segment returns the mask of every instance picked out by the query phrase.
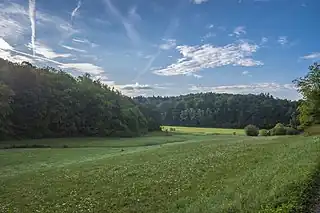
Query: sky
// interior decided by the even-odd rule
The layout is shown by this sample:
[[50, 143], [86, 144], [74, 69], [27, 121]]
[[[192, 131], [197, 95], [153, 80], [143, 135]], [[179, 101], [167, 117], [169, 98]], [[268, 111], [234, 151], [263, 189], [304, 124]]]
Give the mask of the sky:
[[93, 78], [111, 86], [130, 96], [167, 96], [203, 92], [242, 94], [269, 93], [276, 97], [296, 100], [300, 97], [291, 81], [308, 73], [308, 66], [320, 60], [320, 29], [317, 25], [320, 15], [317, 8], [320, 8], [320, 0], [80, 0], [0, 0], [0, 57], [15, 62], [27, 61], [38, 66], [50, 66], [65, 70], [75, 76], [90, 73]]

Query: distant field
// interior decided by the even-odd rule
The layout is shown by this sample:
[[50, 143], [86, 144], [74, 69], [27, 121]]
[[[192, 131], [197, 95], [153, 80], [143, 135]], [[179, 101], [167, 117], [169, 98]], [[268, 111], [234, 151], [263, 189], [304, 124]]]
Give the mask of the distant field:
[[[37, 212], [46, 213], [57, 212], [128, 213], [138, 212], [143, 213], [179, 213], [270, 212], [309, 212], [310, 203], [306, 202], [310, 196], [313, 188], [313, 175], [318, 173], [320, 146], [320, 142], [317, 138], [300, 136], [290, 137], [254, 137], [223, 135], [207, 135], [179, 134], [167, 135], [160, 134], [141, 138], [123, 139], [109, 139], [97, 138], [20, 141], [19, 144], [44, 144], [55, 148], [29, 149], [0, 149], [0, 213]], [[2, 147], [10, 142], [1, 142]], [[71, 148], [61, 148], [64, 144]]]
[[194, 133], [213, 134], [222, 134], [231, 135], [235, 132], [238, 135], [245, 135], [244, 130], [242, 129], [232, 129], [214, 128], [205, 128], [191, 127], [173, 126], [163, 126], [164, 130], [166, 129], [170, 130], [170, 128], [174, 128], [176, 132], [187, 133]]

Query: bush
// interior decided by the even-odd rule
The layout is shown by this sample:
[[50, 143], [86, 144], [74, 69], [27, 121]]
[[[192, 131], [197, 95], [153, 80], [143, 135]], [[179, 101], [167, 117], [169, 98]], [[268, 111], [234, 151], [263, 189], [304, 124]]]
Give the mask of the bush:
[[259, 134], [259, 130], [256, 126], [252, 125], [249, 125], [244, 128], [246, 129], [244, 129], [247, 136], [258, 136]]
[[272, 136], [275, 136], [286, 135], [286, 129], [284, 125], [280, 123], [278, 123], [274, 128], [270, 130]]
[[261, 129], [259, 132], [259, 136], [270, 136], [270, 132], [269, 131], [265, 129]]
[[291, 127], [287, 127], [285, 128], [286, 130], [286, 135], [298, 135], [299, 133], [299, 131]]

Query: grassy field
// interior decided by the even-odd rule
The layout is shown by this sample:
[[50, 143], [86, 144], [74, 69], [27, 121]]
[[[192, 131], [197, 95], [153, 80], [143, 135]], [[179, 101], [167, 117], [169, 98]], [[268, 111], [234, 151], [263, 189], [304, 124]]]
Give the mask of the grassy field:
[[[254, 138], [243, 136], [221, 135], [209, 135], [175, 134], [171, 136], [157, 135], [147, 137], [127, 139], [65, 139], [21, 141], [16, 144], [36, 144], [47, 145], [54, 148], [30, 149], [0, 149], [0, 212], [45, 212], [110, 212], [114, 213], [135, 212], [139, 213], [162, 212], [192, 213], [209, 212], [287, 212], [291, 209], [298, 208], [295, 212], [309, 212], [302, 207], [310, 205], [305, 203], [312, 194], [314, 174], [318, 174], [320, 143], [319, 138], [298, 136], [292, 137], [258, 137]], [[2, 142], [0, 147], [6, 147], [9, 143]], [[66, 145], [72, 148], [60, 148]]]
[[214, 128], [206, 128], [190, 127], [172, 126], [163, 126], [163, 130], [167, 130], [170, 131], [170, 128], [174, 128], [175, 130], [175, 132], [182, 133], [188, 133], [195, 134], [193, 133], [207, 134], [216, 134], [229, 135], [233, 135], [235, 132], [237, 136], [238, 135], [245, 135], [245, 133], [243, 129], [232, 129]]

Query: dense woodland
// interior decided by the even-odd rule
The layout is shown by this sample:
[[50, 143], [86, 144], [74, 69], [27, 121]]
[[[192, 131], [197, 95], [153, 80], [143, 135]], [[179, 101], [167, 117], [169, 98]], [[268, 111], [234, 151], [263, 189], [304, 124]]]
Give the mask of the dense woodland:
[[162, 115], [162, 123], [166, 125], [178, 125], [189, 126], [210, 127], [233, 128], [243, 128], [249, 124], [253, 124], [261, 128], [269, 129], [273, 127], [278, 123], [281, 123], [295, 127], [299, 124], [297, 110], [298, 103], [293, 101], [277, 99], [268, 94], [252, 95], [253, 94], [245, 95], [219, 94], [211, 93], [200, 93], [198, 94], [192, 94], [175, 97], [151, 97], [147, 98], [143, 97], [138, 97], [134, 98], [135, 102], [148, 106], [152, 106], [158, 109]]
[[307, 75], [298, 79], [294, 81], [297, 87], [299, 92], [302, 94], [303, 98], [300, 103], [298, 109], [299, 114], [299, 118], [302, 128], [305, 128], [316, 124], [320, 124], [320, 63], [315, 63], [309, 67], [309, 71]]
[[320, 123], [320, 64], [312, 65], [308, 74], [304, 77], [294, 81], [299, 91], [303, 96], [303, 100], [298, 102], [294, 101], [277, 99], [268, 94], [252, 95], [241, 95], [206, 93], [183, 95], [175, 97], [140, 97], [130, 98], [92, 78], [87, 74], [75, 78], [66, 72], [49, 67], [43, 68], [38, 68], [28, 63], [16, 64], [0, 59], [0, 139], [17, 138], [71, 137], [86, 136], [138, 136], [154, 130], [159, 130], [161, 125], [176, 125], [206, 127], [237, 128], [243, 128], [251, 123], [260, 128], [268, 129], [273, 128], [278, 122], [295, 128], [300, 125], [304, 127]]
[[108, 87], [97, 81], [92, 80], [88, 74], [75, 78], [65, 72], [51, 68], [37, 68], [28, 63], [16, 64], [0, 59], [0, 139], [15, 138], [32, 138], [55, 137], [88, 136], [137, 136], [152, 130], [159, 130], [161, 124], [156, 122], [157, 117], [159, 113], [145, 106], [138, 105], [131, 99]]

